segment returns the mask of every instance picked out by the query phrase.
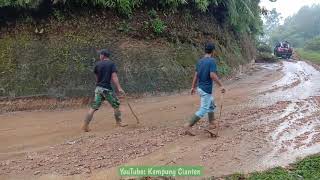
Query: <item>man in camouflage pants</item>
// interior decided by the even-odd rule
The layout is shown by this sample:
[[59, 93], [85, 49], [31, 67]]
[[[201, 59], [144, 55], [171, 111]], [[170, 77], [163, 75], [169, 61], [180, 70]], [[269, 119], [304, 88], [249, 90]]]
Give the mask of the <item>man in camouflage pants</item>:
[[114, 110], [114, 115], [116, 123], [119, 127], [124, 127], [128, 125], [123, 123], [122, 123], [121, 119], [120, 102], [116, 96], [111, 86], [111, 80], [119, 93], [124, 94], [124, 91], [121, 86], [118, 79], [117, 72], [116, 64], [109, 59], [111, 54], [108, 50], [104, 49], [100, 51], [100, 60], [95, 65], [94, 72], [96, 76], [96, 81], [95, 98], [90, 109], [85, 118], [84, 123], [82, 129], [86, 132], [90, 131], [89, 128], [89, 124], [92, 119], [94, 114], [100, 107], [103, 101], [107, 100]]

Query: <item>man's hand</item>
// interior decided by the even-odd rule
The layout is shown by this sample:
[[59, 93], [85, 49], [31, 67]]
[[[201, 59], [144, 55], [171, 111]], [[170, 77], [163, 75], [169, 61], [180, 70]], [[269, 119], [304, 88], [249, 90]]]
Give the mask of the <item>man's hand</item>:
[[198, 77], [197, 72], [195, 72], [192, 83], [192, 86], [190, 87], [192, 87], [190, 91], [191, 95], [194, 95], [195, 93], [195, 89], [198, 79]]
[[116, 72], [113, 72], [112, 75], [112, 81], [116, 87], [117, 91], [118, 94], [119, 92], [119, 95], [125, 95], [125, 93], [120, 84], [119, 81], [118, 77]]
[[125, 91], [121, 88], [119, 88], [118, 91], [121, 95], [124, 95], [125, 93]]
[[226, 93], [226, 90], [222, 85], [221, 89], [221, 93]]
[[193, 95], [195, 94], [195, 88], [191, 88], [190, 92], [192, 96]]

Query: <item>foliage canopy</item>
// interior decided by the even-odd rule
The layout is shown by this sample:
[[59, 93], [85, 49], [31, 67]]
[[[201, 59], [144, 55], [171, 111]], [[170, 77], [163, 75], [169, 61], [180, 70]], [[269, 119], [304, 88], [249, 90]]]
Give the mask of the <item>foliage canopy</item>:
[[320, 5], [316, 5], [312, 6], [305, 6], [300, 9], [297, 14], [293, 15], [293, 16], [286, 19], [283, 25], [278, 26], [277, 28], [273, 29], [273, 31], [271, 34], [271, 43], [276, 43], [277, 41], [281, 41], [288, 40], [293, 45], [296, 47], [303, 47], [306, 42], [311, 40], [315, 38], [320, 35]]
[[[115, 10], [122, 14], [129, 16], [133, 14], [134, 10], [141, 7], [148, 6], [155, 9], [171, 9], [175, 10], [181, 8], [187, 8], [191, 7], [194, 9], [204, 12], [208, 11], [211, 9], [222, 7], [218, 10], [224, 11], [225, 16], [224, 19], [228, 24], [232, 25], [237, 32], [247, 32], [251, 33], [256, 34], [262, 31], [262, 22], [260, 16], [261, 11], [259, 5], [260, 0], [54, 0], [50, 3], [54, 6], [60, 5], [60, 7], [85, 7], [89, 6], [93, 8], [107, 8]], [[9, 7], [20, 9], [37, 9], [43, 3], [49, 0], [0, 0], [0, 8]]]

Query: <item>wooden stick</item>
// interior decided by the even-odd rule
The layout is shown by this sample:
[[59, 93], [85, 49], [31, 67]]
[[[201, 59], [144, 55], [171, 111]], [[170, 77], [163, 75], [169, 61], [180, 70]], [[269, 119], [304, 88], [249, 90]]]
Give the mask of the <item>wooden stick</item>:
[[135, 118], [137, 122], [138, 125], [140, 122], [139, 118], [137, 116], [133, 110], [128, 100], [127, 95], [125, 95], [125, 99], [130, 110], [132, 114]]
[[222, 93], [221, 95], [220, 102], [221, 100], [220, 111], [219, 118], [217, 122], [217, 137], [219, 135], [219, 131], [220, 125], [219, 121], [221, 120], [222, 111], [223, 107], [224, 93]]

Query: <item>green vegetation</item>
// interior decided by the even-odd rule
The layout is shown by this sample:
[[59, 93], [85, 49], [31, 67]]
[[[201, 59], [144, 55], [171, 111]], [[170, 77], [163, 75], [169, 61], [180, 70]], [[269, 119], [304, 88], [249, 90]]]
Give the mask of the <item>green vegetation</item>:
[[310, 7], [308, 6], [303, 7], [294, 15], [293, 16], [286, 19], [285, 20], [284, 24], [274, 28], [271, 34], [270, 42], [273, 46], [276, 42], [286, 40], [290, 42], [294, 47], [300, 47], [300, 48], [304, 47], [305, 43], [315, 38], [320, 35], [320, 25], [319, 21], [320, 17], [320, 5], [315, 5]]
[[270, 55], [273, 51], [271, 46], [265, 43], [259, 42], [261, 43], [258, 43], [257, 47], [257, 51], [260, 52], [270, 53]]
[[299, 49], [296, 49], [296, 51], [300, 56], [302, 60], [309, 60], [314, 62], [320, 64], [320, 52], [318, 51], [314, 51], [306, 50], [301, 48], [297, 48]]
[[[254, 34], [259, 34], [262, 30], [262, 22], [260, 16], [259, 0], [188, 0], [79, 0], [75, 1], [71, 0], [55, 0], [51, 2], [53, 10], [62, 9], [66, 12], [70, 11], [74, 11], [74, 8], [91, 7], [91, 9], [106, 8], [115, 10], [127, 16], [132, 16], [136, 9], [146, 7], [151, 9], [170, 10], [178, 10], [176, 9], [195, 7], [190, 9], [195, 9], [198, 11], [206, 12], [211, 9], [219, 8], [218, 18], [230, 25], [233, 26], [236, 31], [241, 32], [246, 32]], [[6, 7], [10, 7], [27, 10], [40, 8], [41, 3], [48, 3], [44, 0], [2, 0], [0, 3], [0, 9]], [[46, 11], [50, 12], [50, 5], [47, 10]]]
[[260, 36], [260, 40], [265, 43], [270, 44], [271, 44], [275, 43], [270, 41], [272, 33], [280, 26], [281, 14], [277, 12], [275, 8], [270, 11], [266, 11], [263, 15], [265, 16], [263, 16], [265, 20], [265, 21], [263, 25], [263, 34], [264, 35]]
[[309, 60], [314, 62], [320, 64], [320, 36], [318, 36], [313, 39], [309, 40], [311, 41], [306, 42], [303, 48], [297, 48], [296, 51], [301, 57], [304, 60]]
[[274, 168], [265, 172], [257, 172], [250, 175], [247, 179], [250, 180], [279, 180], [277, 179], [286, 180], [292, 180], [296, 179], [297, 180], [299, 179], [298, 176], [296, 176], [291, 172], [283, 168], [279, 167], [275, 168]]
[[158, 35], [162, 33], [163, 33], [166, 28], [166, 26], [164, 22], [165, 21], [163, 21], [159, 18], [155, 18], [157, 19], [153, 19], [151, 22], [151, 25], [154, 33], [156, 33]]
[[316, 51], [320, 52], [320, 35], [316, 37], [307, 42], [306, 43], [304, 47], [304, 49], [314, 51]]
[[218, 74], [224, 76], [229, 75], [231, 71], [231, 69], [229, 65], [224, 61], [220, 61], [222, 60], [218, 61], [218, 66], [219, 66], [218, 70]]
[[[148, 14], [150, 18], [150, 22], [146, 22], [145, 25], [147, 27], [150, 23], [153, 32], [157, 35], [159, 35], [163, 33], [165, 31], [166, 27], [165, 22], [162, 20], [161, 19], [158, 15], [157, 11], [156, 11], [153, 9], [149, 11]], [[148, 28], [145, 28], [143, 29], [147, 29]]]
[[262, 42], [259, 42], [257, 46], [257, 53], [256, 62], [274, 62], [278, 59], [272, 54], [273, 52], [272, 47], [266, 43]]
[[[298, 12], [291, 17], [286, 18], [283, 25], [280, 25], [281, 13], [276, 11], [275, 9], [265, 14], [266, 23], [264, 25], [264, 36], [260, 37], [262, 41], [272, 46], [273, 46], [278, 42], [288, 41], [295, 50], [301, 57], [301, 58], [306, 60], [310, 60], [317, 63], [320, 63], [320, 25], [318, 21], [320, 18], [320, 5], [315, 5], [311, 6], [305, 6], [301, 8]], [[267, 56], [264, 58], [271, 58], [270, 54], [259, 54], [262, 56]]]
[[316, 180], [320, 179], [320, 156], [318, 155], [314, 156], [308, 157], [291, 166], [290, 168], [284, 168], [280, 167], [274, 168], [264, 172], [257, 172], [247, 175], [236, 174], [225, 178], [227, 180]]
[[1, 0], [0, 5], [0, 35], [0, 96], [21, 96], [42, 94], [63, 97], [90, 95], [94, 84], [92, 70], [96, 57], [96, 49], [107, 48], [112, 51], [112, 58], [118, 66], [120, 80], [128, 93], [145, 93], [168, 92], [188, 88], [196, 60], [203, 54], [203, 43], [209, 40], [215, 42], [217, 49], [217, 61], [219, 68], [219, 75], [230, 75], [238, 67], [252, 60], [255, 55], [254, 39], [261, 29], [260, 9], [258, 5], [259, 0], [103, 0], [56, 0], [52, 1], [40, 0]]

